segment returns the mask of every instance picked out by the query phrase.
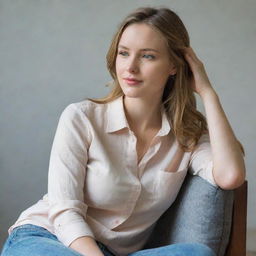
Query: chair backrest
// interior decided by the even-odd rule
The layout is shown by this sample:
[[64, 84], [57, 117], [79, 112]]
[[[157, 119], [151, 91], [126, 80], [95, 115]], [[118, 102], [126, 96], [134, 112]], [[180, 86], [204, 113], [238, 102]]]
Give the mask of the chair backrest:
[[212, 185], [200, 177], [188, 174], [175, 201], [165, 212], [159, 219], [155, 226], [153, 231], [144, 247], [144, 249], [157, 247], [175, 243], [196, 242], [202, 243], [208, 245], [215, 252], [217, 256], [246, 256], [246, 227], [247, 205], [247, 181], [239, 188], [230, 191], [221, 189]]
[[234, 202], [233, 209], [232, 224], [231, 233], [230, 237], [229, 242], [225, 256], [246, 256], [246, 227], [247, 221], [246, 223], [247, 217], [247, 196], [248, 184], [246, 180], [243, 185], [236, 189], [235, 188], [234, 195]]
[[191, 242], [204, 244], [208, 246], [215, 252], [217, 256], [224, 256], [227, 248], [231, 228], [234, 191], [223, 190], [214, 186], [202, 178], [196, 175], [194, 176], [188, 173], [177, 197], [175, 201], [158, 220], [151, 235], [148, 240], [144, 248], [152, 248], [175, 243], [189, 243]]

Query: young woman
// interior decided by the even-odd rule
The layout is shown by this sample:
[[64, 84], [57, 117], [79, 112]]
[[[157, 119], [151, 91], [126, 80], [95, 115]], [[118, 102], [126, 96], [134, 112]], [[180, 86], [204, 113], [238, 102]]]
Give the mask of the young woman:
[[[168, 8], [138, 8], [124, 19], [114, 37], [107, 55], [107, 65], [113, 80], [113, 91], [104, 99], [89, 99], [68, 105], [60, 117], [52, 148], [49, 167], [48, 193], [37, 203], [23, 212], [15, 224], [10, 227], [8, 237], [1, 256], [60, 255], [64, 256], [79, 255], [93, 256], [102, 255], [130, 255], [134, 256], [149, 255], [198, 255], [214, 255], [210, 248], [200, 244], [179, 244], [144, 250], [143, 246], [146, 242], [157, 220], [173, 202], [180, 188], [188, 169], [194, 174], [199, 175], [214, 185], [226, 189], [234, 189], [244, 182], [245, 171], [242, 149], [233, 132], [225, 115], [218, 97], [207, 76], [204, 66], [190, 46], [188, 33], [179, 17]], [[195, 92], [200, 96], [205, 108], [206, 118], [196, 110]]]

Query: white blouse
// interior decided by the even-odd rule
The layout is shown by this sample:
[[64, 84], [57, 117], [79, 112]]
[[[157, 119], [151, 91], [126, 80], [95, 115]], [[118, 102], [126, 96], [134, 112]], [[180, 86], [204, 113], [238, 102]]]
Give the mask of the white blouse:
[[114, 253], [118, 255], [124, 255], [141, 249], [149, 236], [157, 220], [174, 201], [182, 184], [188, 169], [195, 175], [199, 175], [217, 187], [212, 174], [212, 157], [208, 135], [203, 135], [196, 148], [193, 152], [183, 152], [178, 149], [178, 144], [172, 132], [166, 113], [162, 109], [162, 126], [152, 141], [148, 150], [138, 164], [136, 145], [136, 137], [129, 127], [125, 114], [123, 104], [123, 96], [111, 102], [104, 104], [99, 104], [86, 100], [68, 105], [61, 114], [52, 147], [49, 165], [48, 188], [48, 193], [34, 205], [22, 212], [18, 219], [9, 229], [9, 234], [15, 227], [25, 224], [32, 224], [42, 226], [57, 236], [62, 243], [68, 246], [76, 239], [83, 236], [89, 236], [103, 243]]

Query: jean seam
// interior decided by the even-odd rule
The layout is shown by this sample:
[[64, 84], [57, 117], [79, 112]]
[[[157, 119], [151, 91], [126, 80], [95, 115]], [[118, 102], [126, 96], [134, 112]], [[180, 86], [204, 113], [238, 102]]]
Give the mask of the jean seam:
[[[48, 231], [48, 230], [40, 226], [35, 225], [31, 224], [26, 224], [19, 226], [14, 229], [14, 231], [21, 229], [28, 231], [40, 230], [44, 229], [42, 230]], [[33, 227], [30, 226], [33, 225]]]
[[14, 244], [17, 237], [17, 230], [13, 230], [10, 234], [8, 238], [7, 239], [6, 244], [4, 244], [4, 247], [1, 253], [1, 255], [4, 253], [8, 252], [8, 251], [13, 244]]
[[[31, 225], [33, 224], [26, 224], [19, 226], [13, 229], [6, 241], [6, 246], [4, 245], [3, 251], [2, 249], [1, 256], [3, 252], [7, 253], [14, 243], [15, 243], [20, 232], [18, 231], [24, 231], [28, 232], [41, 230], [41, 232], [46, 231], [50, 233], [48, 230], [42, 227], [34, 225], [32, 226], [34, 227], [26, 227], [26, 225]], [[52, 235], [54, 236], [53, 233]]]

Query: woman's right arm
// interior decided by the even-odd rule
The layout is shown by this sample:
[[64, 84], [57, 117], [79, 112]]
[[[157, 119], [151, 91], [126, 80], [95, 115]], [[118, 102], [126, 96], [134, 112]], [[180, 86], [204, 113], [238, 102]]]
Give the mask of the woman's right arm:
[[71, 243], [70, 247], [78, 252], [83, 255], [88, 256], [92, 255], [93, 256], [104, 256], [94, 239], [91, 237], [80, 237]]
[[52, 147], [49, 166], [48, 185], [49, 210], [48, 214], [49, 222], [53, 225], [56, 236], [64, 245], [73, 249], [86, 256], [103, 255], [100, 250], [94, 239], [94, 235], [90, 227], [87, 223], [87, 211], [88, 207], [84, 199], [84, 187], [86, 175], [86, 167], [88, 159], [88, 151], [91, 141], [91, 136], [89, 130], [90, 122], [83, 111], [74, 104], [71, 104], [62, 112], [55, 135]]

